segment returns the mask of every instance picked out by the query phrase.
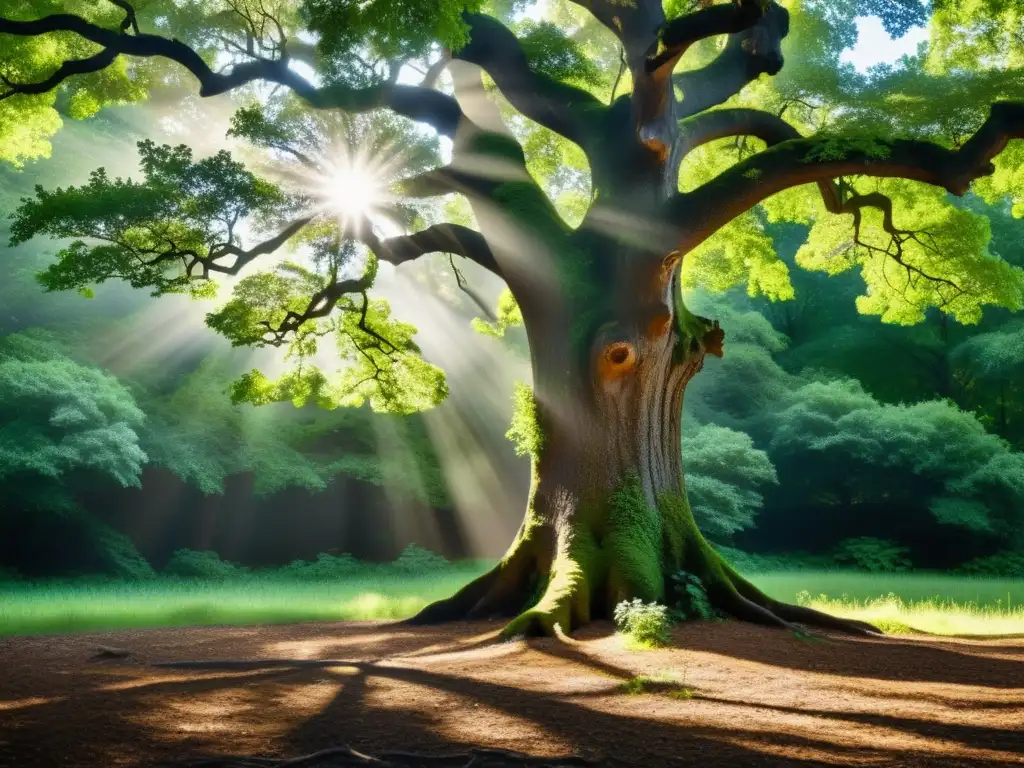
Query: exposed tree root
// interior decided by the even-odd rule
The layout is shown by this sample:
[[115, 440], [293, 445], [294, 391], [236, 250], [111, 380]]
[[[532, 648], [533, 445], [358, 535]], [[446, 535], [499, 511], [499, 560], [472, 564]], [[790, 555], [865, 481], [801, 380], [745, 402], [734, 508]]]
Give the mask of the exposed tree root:
[[98, 646], [96, 652], [89, 660], [96, 661], [115, 659], [123, 659], [128, 657], [132, 654], [126, 649], [116, 648], [104, 646]]
[[[838, 617], [803, 606], [794, 605], [774, 600], [766, 595], [753, 584], [741, 576], [730, 566], [723, 561], [724, 570], [729, 581], [734, 588], [739, 601], [733, 600], [731, 605], [724, 605], [723, 609], [739, 618], [764, 624], [795, 630], [794, 623], [809, 627], [828, 629], [860, 636], [884, 636], [883, 632], [869, 623]], [[757, 610], [753, 611], [750, 606]]]
[[502, 640], [525, 636], [554, 636], [559, 628], [565, 633], [573, 630], [571, 604], [572, 595], [565, 595], [562, 599], [544, 598], [535, 606], [523, 609], [524, 595], [509, 595], [506, 590], [500, 590], [500, 581], [493, 570], [471, 583], [451, 597], [435, 602], [404, 623], [412, 625], [432, 624], [455, 620], [485, 618], [512, 618], [501, 632]]
[[411, 625], [425, 625], [465, 619], [511, 618], [522, 611], [530, 589], [531, 579], [537, 580], [541, 566], [536, 553], [539, 547], [517, 540], [508, 556], [489, 571], [472, 581], [450, 597], [432, 603], [403, 623]]
[[[491, 570], [474, 580], [450, 597], [431, 604], [405, 623], [416, 625], [468, 619], [511, 618], [501, 634], [504, 639], [525, 636], [555, 636], [559, 632], [568, 633], [591, 620], [593, 588], [588, 574], [572, 556], [561, 553], [550, 559], [539, 560], [536, 549], [517, 541], [510, 555]], [[818, 628], [862, 636], [884, 636], [881, 631], [868, 623], [836, 617], [807, 607], [783, 603], [768, 596], [729, 565], [706, 542], [690, 556], [699, 558], [686, 569], [702, 573], [713, 607], [742, 621], [804, 633], [801, 627]], [[546, 580], [544, 593], [533, 601], [529, 600], [530, 584]]]
[[508, 640], [520, 637], [538, 637], [543, 636], [554, 637], [561, 631], [566, 633], [572, 630], [565, 610], [545, 610], [533, 608], [523, 612], [510, 621], [503, 629], [500, 635], [502, 639]]
[[[549, 589], [536, 605], [523, 610], [521, 594], [518, 604], [510, 590], [511, 581], [503, 570], [508, 566], [501, 564], [468, 585], [451, 597], [434, 603], [406, 622], [410, 624], [430, 624], [463, 619], [505, 617], [513, 617], [500, 634], [505, 639], [523, 636], [555, 636], [558, 628], [567, 633], [586, 621], [585, 611], [578, 606], [580, 596], [572, 585], [554, 596]], [[723, 562], [724, 584], [710, 594], [713, 606], [739, 620], [799, 632], [805, 631], [797, 626], [830, 630], [861, 636], [884, 636], [881, 630], [866, 622], [841, 618], [803, 606], [773, 600]]]
[[723, 598], [712, 603], [737, 619], [762, 625], [795, 630], [795, 627], [767, 608], [747, 598], [738, 592], [733, 592], [725, 589]]
[[472, 581], [450, 597], [431, 603], [414, 616], [401, 623], [409, 625], [429, 625], [468, 618], [476, 607], [485, 599], [501, 575], [504, 564], [499, 564], [486, 573]]
[[773, 601], [772, 609], [774, 613], [789, 621], [798, 623], [803, 625], [836, 630], [849, 634], [871, 636], [885, 636], [882, 631], [869, 623], [851, 619], [841, 618], [806, 607]]
[[215, 757], [162, 763], [163, 766], [179, 768], [347, 768], [351, 766], [374, 766], [378, 768], [498, 768], [502, 766], [519, 766], [560, 768], [570, 766], [615, 765], [614, 761], [603, 760], [599, 763], [576, 756], [552, 757], [541, 757], [497, 749], [474, 749], [464, 753], [445, 755], [431, 755], [400, 752], [391, 752], [374, 755], [365, 754], [347, 747], [341, 747], [324, 750], [300, 757], [288, 759], [253, 757]]

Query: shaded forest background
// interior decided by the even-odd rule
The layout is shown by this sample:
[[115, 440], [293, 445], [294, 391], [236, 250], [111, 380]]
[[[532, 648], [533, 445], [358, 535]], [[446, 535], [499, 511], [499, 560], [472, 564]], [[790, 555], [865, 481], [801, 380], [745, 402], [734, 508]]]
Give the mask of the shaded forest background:
[[[411, 542], [454, 558], [501, 555], [518, 525], [529, 482], [529, 467], [503, 436], [511, 416], [513, 383], [530, 375], [521, 332], [494, 339], [471, 329], [480, 310], [459, 290], [447, 260], [439, 257], [382, 276], [378, 293], [391, 300], [398, 318], [416, 324], [425, 356], [448, 371], [451, 397], [433, 412], [398, 417], [359, 409], [232, 406], [226, 390], [233, 377], [255, 366], [273, 370], [273, 353], [234, 348], [203, 326], [203, 315], [217, 303], [172, 296], [156, 300], [125, 285], [106, 284], [91, 297], [43, 293], [34, 276], [61, 245], [42, 241], [9, 249], [6, 216], [0, 219], [0, 576], [29, 578], [94, 574], [140, 579], [164, 568], [178, 549], [212, 550], [224, 559], [259, 568], [340, 552], [368, 560], [391, 560]], [[701, 314], [719, 318], [727, 333], [725, 358], [711, 361], [687, 389], [684, 450], [689, 495], [703, 533], [748, 565], [844, 565], [870, 570], [946, 569], [1024, 576], [1024, 319], [990, 308], [978, 326], [962, 326], [935, 310], [917, 327], [890, 326], [856, 312], [855, 299], [864, 289], [856, 272], [833, 276], [799, 270], [793, 257], [805, 235], [798, 226], [763, 223], [782, 259], [791, 265], [796, 299], [774, 304], [737, 292], [693, 297]], [[99, 164], [116, 176], [136, 173], [134, 143], [143, 138], [177, 144], [184, 130], [199, 153], [221, 147], [227, 119], [214, 102], [165, 116], [157, 102], [144, 108], [108, 109], [95, 119], [68, 124], [55, 140], [53, 157], [18, 170], [0, 167], [0, 210], [10, 212], [36, 186], [79, 184]], [[991, 249], [1013, 265], [1024, 266], [1024, 222], [969, 197], [954, 204], [983, 209], [992, 223]], [[495, 304], [503, 286], [487, 273], [470, 269], [465, 273], [484, 300]], [[196, 146], [197, 123], [209, 146]]]

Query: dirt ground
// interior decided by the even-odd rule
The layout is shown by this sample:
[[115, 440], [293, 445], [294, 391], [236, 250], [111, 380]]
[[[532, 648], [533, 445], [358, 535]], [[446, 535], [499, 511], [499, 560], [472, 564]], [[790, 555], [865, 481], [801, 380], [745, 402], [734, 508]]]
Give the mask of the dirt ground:
[[[686, 625], [675, 632], [672, 649], [628, 651], [607, 624], [589, 627], [572, 640], [495, 641], [499, 625], [481, 622], [417, 628], [377, 623], [312, 624], [240, 628], [161, 629], [0, 640], [0, 766], [7, 768], [150, 765], [216, 755], [292, 757], [343, 744], [368, 753], [394, 750], [442, 754], [482, 745], [547, 756], [571, 754], [639, 766], [851, 765], [922, 766], [1024, 765], [1024, 638], [981, 641], [922, 639], [801, 639], [789, 633], [732, 622]], [[150, 666], [158, 661], [259, 659], [244, 669], [179, 669]], [[620, 683], [639, 674], [669, 680], [640, 695], [621, 692]], [[131, 650], [129, 659], [89, 661], [98, 644]], [[309, 667], [310, 659], [338, 662]]]

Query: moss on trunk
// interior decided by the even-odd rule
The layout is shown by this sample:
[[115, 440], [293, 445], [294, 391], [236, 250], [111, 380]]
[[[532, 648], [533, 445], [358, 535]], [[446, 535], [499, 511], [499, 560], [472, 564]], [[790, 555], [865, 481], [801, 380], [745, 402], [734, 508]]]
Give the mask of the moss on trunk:
[[[717, 324], [693, 314], [685, 307], [679, 287], [680, 254], [591, 253], [585, 269], [565, 267], [552, 303], [521, 306], [531, 347], [535, 390], [517, 389], [516, 412], [509, 434], [532, 459], [533, 479], [526, 515], [515, 541], [497, 566], [448, 599], [429, 606], [412, 621], [429, 622], [463, 618], [508, 617], [505, 636], [569, 632], [593, 619], [610, 619], [618, 602], [636, 599], [663, 602], [672, 591], [672, 577], [682, 570], [699, 576], [714, 607], [743, 619], [786, 627], [791, 620], [811, 621], [813, 612], [777, 604], [736, 573], [700, 534], [686, 497], [681, 452], [682, 404], [686, 383], [702, 368], [705, 354], [721, 355], [723, 334]], [[591, 264], [601, 263], [620, 278], [597, 286]]]

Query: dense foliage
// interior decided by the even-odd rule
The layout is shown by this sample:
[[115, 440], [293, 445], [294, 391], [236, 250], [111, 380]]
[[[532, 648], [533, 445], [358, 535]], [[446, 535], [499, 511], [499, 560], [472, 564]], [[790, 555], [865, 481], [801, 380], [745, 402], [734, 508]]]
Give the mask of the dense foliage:
[[[550, 106], [565, 101], [572, 117], [597, 122], [638, 87], [618, 35], [635, 0], [551, 1], [542, 18], [528, 1], [216, 2], [153, 0], [126, 12], [124, 3], [23, 0], [3, 9], [0, 48], [5, 90], [0, 99], [0, 158], [26, 175], [2, 174], [18, 191], [9, 233], [12, 279], [0, 285], [0, 473], [5, 509], [73, 516], [111, 551], [128, 552], [126, 542], [77, 506], [78, 485], [138, 483], [145, 465], [162, 467], [206, 494], [218, 494], [232, 476], [253, 475], [256, 495], [301, 488], [320, 493], [341, 473], [441, 507], [447, 501], [443, 479], [421, 422], [408, 416], [439, 404], [449, 393], [444, 373], [424, 356], [400, 310], [372, 293], [383, 262], [398, 265], [439, 250], [480, 262], [476, 232], [489, 209], [464, 204], [479, 175], [494, 181], [487, 203], [538, 230], [511, 234], [516, 251], [543, 252], [544, 226], [562, 233], [579, 228], [604, 194], [585, 145]], [[695, 38], [673, 63], [677, 95], [700, 104], [679, 125], [693, 139], [679, 174], [678, 191], [692, 194], [722, 181], [762, 184], [780, 143], [755, 131], [702, 138], [701, 118], [755, 109], [784, 121], [803, 168], [849, 161], [855, 170], [809, 180], [835, 182], [833, 201], [814, 183], [781, 184], [686, 252], [681, 276], [689, 304], [727, 329], [727, 355], [710, 363], [690, 387], [683, 441], [689, 498], [701, 530], [715, 542], [782, 550], [767, 531], [819, 531], [801, 546], [871, 571], [915, 564], [1013, 570], [1024, 550], [1024, 324], [1011, 314], [1024, 306], [1020, 216], [1024, 213], [1024, 141], [1011, 140], [986, 172], [944, 183], [872, 170], [902, 160], [900, 141], [926, 141], [938, 155], [968, 146], [995, 104], [1024, 99], [1020, 10], [1014, 2], [735, 3], [788, 12], [782, 69], [763, 66], [720, 99], [699, 78], [733, 51], [718, 34]], [[284, 353], [250, 359], [210, 345], [145, 370], [121, 370], [100, 348], [137, 317], [135, 302], [109, 282], [208, 301], [205, 324], [235, 346]], [[197, 81], [202, 96], [226, 93], [230, 146], [206, 153], [115, 124], [112, 107], [181, 95]], [[120, 134], [121, 148], [72, 180], [32, 160], [49, 155], [65, 117]], [[862, 15], [878, 16], [892, 35], [928, 23], [929, 39], [916, 55], [863, 73], [844, 61]], [[533, 393], [521, 385], [509, 434], [521, 454], [537, 455], [543, 444]], [[500, 340], [524, 318], [517, 298], [507, 290], [477, 329]], [[93, 37], [62, 28], [25, 35], [17, 25], [57, 12], [76, 14]], [[172, 571], [223, 573], [213, 554], [175, 554]], [[89, 311], [55, 297], [52, 314], [40, 309], [37, 288], [97, 297]], [[334, 185], [359, 180], [368, 208], [340, 210]], [[665, 0], [666, 19], [729, 4]], [[377, 431], [400, 431], [406, 451], [378, 452]], [[431, 267], [471, 296], [456, 261]], [[458, 133], [467, 116], [492, 132]], [[669, 23], [658, 51], [674, 46]], [[24, 330], [53, 325], [51, 337]], [[761, 56], [754, 38], [742, 50]]]

